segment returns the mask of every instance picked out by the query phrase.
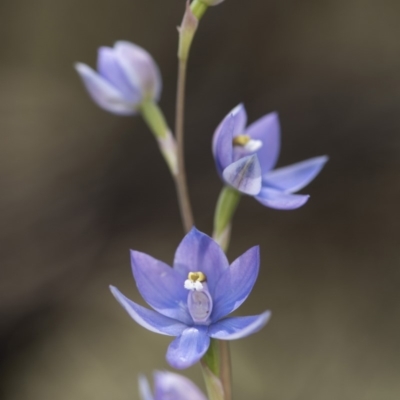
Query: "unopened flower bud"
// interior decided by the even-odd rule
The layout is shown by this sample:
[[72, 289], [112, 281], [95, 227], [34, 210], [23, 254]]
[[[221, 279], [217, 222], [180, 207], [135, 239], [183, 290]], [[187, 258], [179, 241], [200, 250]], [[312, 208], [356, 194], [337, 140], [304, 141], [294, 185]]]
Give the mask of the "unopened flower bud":
[[124, 115], [131, 115], [136, 113], [141, 103], [146, 100], [157, 101], [160, 96], [162, 84], [160, 73], [158, 67], [149, 53], [142, 48], [132, 43], [125, 41], [117, 41], [113, 48], [107, 47], [100, 47], [98, 54], [97, 67], [98, 73], [84, 63], [77, 63], [75, 67], [93, 100], [102, 108], [115, 114]]

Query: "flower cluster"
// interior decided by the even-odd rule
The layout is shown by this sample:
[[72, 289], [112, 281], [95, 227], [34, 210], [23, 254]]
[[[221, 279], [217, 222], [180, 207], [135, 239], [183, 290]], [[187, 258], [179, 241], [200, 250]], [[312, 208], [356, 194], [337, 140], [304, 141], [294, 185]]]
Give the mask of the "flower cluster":
[[[226, 250], [229, 240], [232, 219], [241, 194], [252, 196], [261, 204], [274, 209], [289, 210], [299, 208], [308, 201], [310, 195], [296, 194], [317, 176], [327, 161], [327, 156], [316, 157], [285, 167], [275, 168], [280, 151], [280, 125], [277, 113], [268, 113], [247, 127], [247, 114], [244, 106], [240, 103], [219, 124], [212, 139], [212, 149], [217, 171], [224, 184], [216, 207], [213, 238], [193, 227], [193, 221], [186, 183], [183, 155], [183, 120], [186, 66], [192, 41], [202, 17], [209, 7], [221, 3], [225, 0], [194, 0], [187, 3], [183, 21], [178, 30], [180, 37], [178, 49], [179, 67], [178, 82], [176, 138], [172, 132], [157, 102], [161, 96], [162, 82], [158, 67], [148, 52], [135, 44], [125, 41], [117, 41], [113, 47], [101, 47], [98, 52], [97, 71], [82, 63], [77, 63], [75, 67], [94, 102], [103, 109], [117, 115], [135, 115], [140, 113], [157, 140], [160, 149], [176, 183], [183, 222], [187, 233], [177, 248], [172, 267], [142, 252], [131, 250], [131, 266], [137, 289], [150, 308], [144, 307], [130, 300], [115, 287], [110, 285], [112, 294], [134, 321], [151, 332], [174, 337], [166, 352], [166, 360], [175, 369], [185, 369], [201, 361], [210, 400], [230, 400], [230, 371], [228, 341], [246, 337], [257, 332], [267, 324], [271, 315], [269, 310], [253, 316], [230, 316], [248, 297], [256, 282], [260, 266], [260, 251], [258, 246], [252, 247], [230, 264], [222, 248]], [[142, 375], [139, 379], [139, 389], [142, 400], [207, 400], [203, 393], [187, 378], [170, 372], [154, 372], [154, 391]], [[223, 347], [225, 356], [220, 364], [217, 353], [223, 354]]]

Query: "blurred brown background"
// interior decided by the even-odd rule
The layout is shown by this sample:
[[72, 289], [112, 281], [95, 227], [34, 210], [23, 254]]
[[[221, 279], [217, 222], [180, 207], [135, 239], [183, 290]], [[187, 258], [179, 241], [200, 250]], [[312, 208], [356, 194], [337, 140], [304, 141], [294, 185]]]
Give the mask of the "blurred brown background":
[[[235, 400], [396, 400], [400, 398], [400, 296], [399, 292], [400, 264], [399, 233], [400, 221], [400, 3], [396, 0], [229, 0], [207, 12], [194, 43], [189, 73], [186, 133], [187, 163], [197, 227], [210, 233], [215, 202], [221, 187], [210, 152], [211, 133], [224, 115], [240, 101], [245, 102], [251, 121], [270, 111], [279, 110], [283, 132], [283, 149], [279, 164], [283, 165], [326, 153], [331, 159], [322, 173], [304, 192], [313, 195], [307, 205], [298, 211], [282, 212], [264, 208], [249, 197], [243, 200], [235, 219], [230, 260], [256, 243], [262, 247], [262, 272], [253, 293], [240, 310], [242, 314], [273, 310], [273, 320], [259, 335], [232, 343]], [[108, 292], [108, 284], [113, 283], [133, 299], [140, 300], [130, 273], [128, 248], [135, 248], [170, 263], [182, 233], [173, 185], [153, 140], [140, 118], [120, 118], [99, 110], [89, 99], [72, 67], [75, 60], [95, 64], [97, 47], [125, 38], [148, 49], [160, 65], [165, 83], [161, 105], [172, 125], [176, 78], [176, 31], [184, 6], [184, 0], [0, 0], [0, 216], [0, 374], [0, 396], [6, 400], [125, 400], [137, 398], [137, 374], [167, 367], [164, 356], [169, 339], [148, 332], [131, 321]], [[188, 370], [190, 376], [201, 383], [198, 367]]]

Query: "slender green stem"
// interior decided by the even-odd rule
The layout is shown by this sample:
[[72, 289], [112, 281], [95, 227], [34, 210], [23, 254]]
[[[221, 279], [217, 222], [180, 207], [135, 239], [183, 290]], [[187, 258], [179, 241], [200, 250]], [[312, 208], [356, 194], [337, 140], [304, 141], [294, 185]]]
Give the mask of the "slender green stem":
[[176, 145], [175, 140], [169, 128], [162, 112], [158, 105], [153, 101], [143, 101], [140, 107], [140, 111], [143, 118], [157, 140], [159, 145], [160, 150], [169, 168], [171, 173], [175, 180], [177, 179], [178, 167], [177, 162]]
[[221, 192], [217, 202], [214, 218], [214, 228], [213, 237], [217, 242], [224, 250], [226, 252], [228, 248], [230, 239], [231, 222], [240, 200], [241, 196], [240, 192], [228, 186], [224, 186]]
[[[230, 239], [231, 223], [234, 214], [240, 201], [241, 195], [238, 191], [226, 185], [221, 191], [220, 195], [217, 202], [214, 219], [214, 230], [213, 237], [226, 252], [228, 248]], [[231, 400], [232, 396], [231, 371], [231, 365], [229, 343], [226, 341], [219, 341], [219, 358], [220, 362], [219, 375], [224, 391], [224, 400]]]
[[230, 351], [229, 342], [227, 341], [219, 340], [220, 356], [220, 367], [219, 376], [223, 387], [224, 393], [224, 400], [232, 400], [232, 373]]
[[187, 186], [184, 153], [184, 122], [185, 100], [186, 72], [187, 68], [187, 64], [186, 60], [179, 60], [177, 92], [176, 107], [176, 120], [175, 131], [177, 143], [178, 171], [176, 182], [179, 203], [184, 229], [187, 233], [192, 227], [194, 222], [189, 195]]

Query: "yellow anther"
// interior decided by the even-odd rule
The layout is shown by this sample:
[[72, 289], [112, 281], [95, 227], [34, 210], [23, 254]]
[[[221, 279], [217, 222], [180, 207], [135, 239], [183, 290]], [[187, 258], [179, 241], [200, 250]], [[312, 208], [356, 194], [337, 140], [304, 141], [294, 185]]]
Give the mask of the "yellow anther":
[[235, 146], [239, 146], [243, 147], [251, 140], [250, 136], [246, 135], [239, 135], [233, 138], [233, 145]]
[[205, 282], [207, 279], [205, 274], [201, 272], [190, 272], [188, 275], [188, 279], [193, 282]]

